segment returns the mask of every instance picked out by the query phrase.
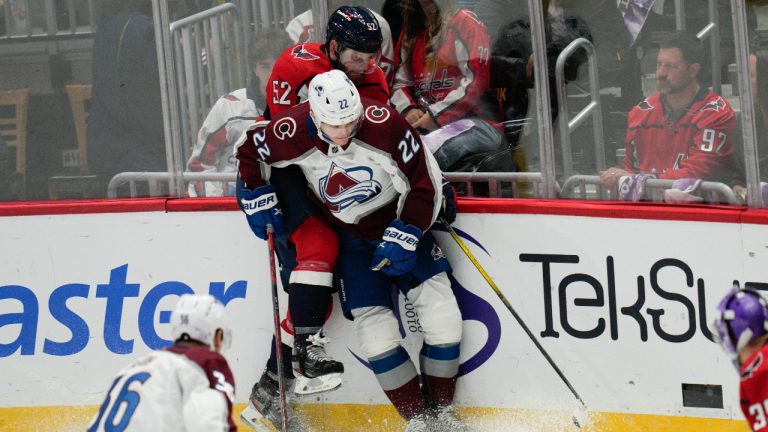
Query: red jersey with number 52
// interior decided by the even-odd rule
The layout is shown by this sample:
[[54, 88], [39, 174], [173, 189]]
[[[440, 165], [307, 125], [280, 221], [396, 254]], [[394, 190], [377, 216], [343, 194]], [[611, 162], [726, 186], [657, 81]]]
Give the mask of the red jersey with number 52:
[[768, 364], [765, 363], [768, 358], [768, 345], [765, 345], [749, 358], [742, 366], [740, 370], [741, 379], [740, 388], [740, 402], [742, 411], [753, 431], [768, 431]]
[[[287, 48], [275, 62], [267, 85], [266, 94], [267, 105], [271, 119], [280, 112], [293, 106], [307, 99], [307, 90], [309, 83], [314, 76], [332, 70], [333, 68], [328, 57], [324, 51], [323, 44], [315, 43], [303, 43]], [[383, 72], [379, 67], [375, 67], [373, 72], [363, 75], [363, 83], [355, 83], [362, 98], [368, 98], [383, 103], [388, 103], [389, 97], [389, 89]]]
[[706, 180], [721, 181], [732, 176], [733, 165], [735, 113], [725, 99], [711, 91], [701, 89], [685, 113], [676, 118], [665, 112], [663, 100], [666, 96], [656, 92], [634, 107], [629, 113], [624, 166], [628, 172], [654, 174], [663, 179], [698, 178]]

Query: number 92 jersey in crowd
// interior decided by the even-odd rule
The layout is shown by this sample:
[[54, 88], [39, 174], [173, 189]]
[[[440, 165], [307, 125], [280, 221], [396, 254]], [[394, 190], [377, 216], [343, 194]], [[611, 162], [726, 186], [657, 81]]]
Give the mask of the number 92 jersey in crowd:
[[[276, 114], [297, 104], [307, 99], [307, 91], [309, 83], [315, 76], [333, 69], [330, 60], [324, 50], [322, 44], [316, 43], [304, 43], [290, 47], [283, 52], [274, 64], [266, 89], [266, 100], [270, 118], [274, 118]], [[362, 82], [354, 82], [362, 98], [369, 98], [386, 104], [389, 99], [389, 89], [383, 71], [378, 67], [374, 67], [373, 72], [362, 75]]]
[[175, 346], [168, 349], [153, 351], [122, 370], [114, 380], [88, 432], [105, 431], [156, 431], [160, 432], [223, 431], [235, 431], [236, 427], [231, 418], [232, 403], [234, 396], [234, 379], [227, 362], [223, 356], [204, 347], [190, 346]]
[[628, 125], [624, 166], [627, 171], [637, 173], [653, 174], [662, 179], [697, 178], [708, 180], [723, 181], [732, 177], [736, 167], [733, 160], [734, 146], [735, 113], [725, 99], [703, 87], [686, 110], [678, 113], [669, 113], [665, 103], [666, 96], [658, 92], [653, 94], [633, 108], [628, 115]]
[[768, 359], [768, 345], [764, 345], [743, 364], [740, 369], [740, 402], [742, 411], [749, 424], [753, 431], [768, 431], [768, 364], [765, 363]]
[[309, 113], [309, 103], [303, 103], [273, 117], [272, 121], [255, 123], [242, 137], [235, 150], [239, 163], [240, 176], [246, 185], [258, 184], [260, 180], [259, 160], [280, 169], [292, 165], [299, 166], [306, 178], [311, 197], [323, 210], [332, 222], [365, 239], [372, 240], [380, 239], [386, 227], [396, 218], [426, 231], [436, 219], [442, 200], [442, 174], [433, 156], [424, 146], [419, 136], [393, 108], [368, 99], [362, 99], [363, 109], [359, 127], [350, 144], [343, 148], [322, 140]]

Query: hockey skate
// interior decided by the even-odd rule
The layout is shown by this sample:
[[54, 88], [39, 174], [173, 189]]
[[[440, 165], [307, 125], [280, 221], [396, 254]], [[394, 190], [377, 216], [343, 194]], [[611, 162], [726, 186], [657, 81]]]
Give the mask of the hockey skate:
[[[257, 383], [253, 387], [248, 406], [241, 412], [241, 418], [245, 424], [259, 432], [266, 432], [281, 431], [281, 407], [278, 384], [275, 380], [270, 377], [265, 373]], [[295, 412], [290, 403], [286, 403], [287, 427], [290, 432], [302, 432], [306, 431], [297, 413]]]
[[308, 394], [337, 389], [341, 384], [341, 375], [344, 371], [343, 364], [333, 359], [326, 354], [324, 346], [330, 341], [318, 332], [317, 334], [295, 335], [292, 360], [294, 372], [297, 381], [294, 391], [298, 394]]

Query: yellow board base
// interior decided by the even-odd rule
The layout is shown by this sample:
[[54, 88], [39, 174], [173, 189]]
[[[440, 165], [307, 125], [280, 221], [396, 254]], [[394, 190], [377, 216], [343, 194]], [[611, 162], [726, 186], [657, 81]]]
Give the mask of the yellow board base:
[[[329, 404], [306, 404], [296, 408], [305, 420], [309, 429], [315, 432], [366, 431], [379, 432], [402, 431], [406, 424], [389, 405]], [[745, 421], [705, 418], [616, 413], [601, 413], [591, 412], [587, 423], [581, 430], [585, 432], [743, 432], [750, 431]], [[559, 411], [482, 408], [458, 408], [457, 415], [479, 430], [490, 431], [535, 432], [578, 431], [571, 419], [571, 414]], [[55, 431], [64, 432], [85, 430], [98, 410], [98, 406], [47, 406], [37, 407], [0, 408], [0, 431], [24, 432], [29, 431]], [[240, 432], [250, 430], [239, 420], [239, 413], [245, 408], [245, 404], [235, 404], [233, 416]]]

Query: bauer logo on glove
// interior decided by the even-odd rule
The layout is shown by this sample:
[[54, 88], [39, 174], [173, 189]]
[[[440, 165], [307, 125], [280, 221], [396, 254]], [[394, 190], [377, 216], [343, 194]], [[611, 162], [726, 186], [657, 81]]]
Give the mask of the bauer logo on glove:
[[422, 235], [422, 230], [417, 227], [409, 224], [407, 226], [403, 221], [396, 219], [386, 228], [382, 237], [382, 241], [378, 246], [374, 252], [370, 267], [373, 271], [380, 271], [390, 276], [397, 276], [411, 271], [415, 267], [417, 255], [416, 250], [419, 240]]
[[404, 249], [411, 251], [415, 250], [418, 243], [418, 238], [415, 236], [399, 230], [391, 228], [387, 228], [383, 235], [383, 240], [396, 243], [400, 245]]
[[243, 198], [241, 200], [241, 207], [246, 214], [251, 215], [255, 214], [257, 212], [267, 210], [272, 208], [277, 205], [277, 195], [273, 192], [268, 194], [259, 196], [254, 199], [250, 200]]
[[251, 229], [257, 237], [266, 240], [270, 230], [276, 235], [281, 235], [283, 228], [283, 217], [276, 193], [273, 185], [267, 185], [251, 190], [241, 186], [238, 190], [238, 203], [245, 214]]

